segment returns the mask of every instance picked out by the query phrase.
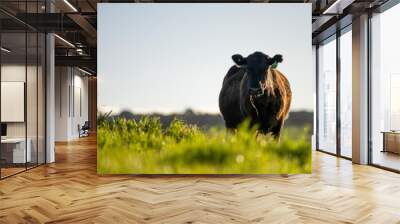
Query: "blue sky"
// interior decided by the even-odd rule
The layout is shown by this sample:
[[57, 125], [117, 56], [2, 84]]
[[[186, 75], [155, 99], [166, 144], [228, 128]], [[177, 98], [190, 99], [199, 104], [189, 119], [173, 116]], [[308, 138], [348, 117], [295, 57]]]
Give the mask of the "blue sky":
[[230, 56], [239, 53], [245, 56], [256, 51], [262, 51], [271, 56], [278, 53], [283, 55], [284, 61], [278, 68], [289, 78], [293, 93], [292, 110], [313, 110], [314, 81], [312, 64], [311, 33], [311, 4], [305, 4], [139, 4], [115, 4], [103, 3], [99, 5], [98, 18], [98, 87], [99, 111], [117, 111], [127, 109], [137, 112], [178, 112], [188, 108], [203, 112], [218, 113], [218, 96], [224, 75], [233, 63]]

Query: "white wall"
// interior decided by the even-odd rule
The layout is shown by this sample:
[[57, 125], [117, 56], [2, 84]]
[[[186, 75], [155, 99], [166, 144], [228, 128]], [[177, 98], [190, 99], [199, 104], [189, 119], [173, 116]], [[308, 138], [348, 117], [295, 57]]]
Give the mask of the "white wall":
[[79, 75], [74, 75], [74, 93], [75, 95], [73, 96], [74, 102], [74, 108], [72, 109], [73, 115], [71, 122], [72, 129], [71, 132], [72, 136], [78, 137], [79, 135], [78, 129], [78, 125], [83, 125], [85, 121], [88, 121], [88, 78], [86, 77], [81, 76], [79, 72]]
[[70, 81], [69, 68], [65, 67], [56, 67], [55, 70], [55, 128], [55, 141], [68, 141], [69, 124], [68, 126], [69, 108], [69, 96], [68, 96]]
[[88, 78], [81, 72], [78, 69], [70, 67], [56, 67], [55, 98], [55, 141], [67, 141], [79, 138], [78, 125], [83, 125], [88, 119]]
[[[30, 74], [36, 74], [36, 67], [32, 66], [28, 66], [15, 64], [2, 65], [1, 70], [1, 81], [4, 82], [14, 82], [14, 81], [26, 83], [26, 70], [28, 73], [28, 79]], [[7, 122], [7, 137], [25, 137], [25, 122]], [[36, 89], [31, 88], [27, 88], [27, 94], [28, 100], [27, 98], [28, 104], [34, 100], [30, 98], [36, 99]], [[27, 116], [29, 122], [35, 121], [36, 124], [36, 119], [37, 119], [36, 114], [28, 113]], [[28, 124], [28, 129], [32, 127], [35, 131], [37, 126], [32, 124]], [[36, 81], [29, 80], [29, 85], [36, 85]], [[34, 109], [36, 110], [36, 100], [34, 104], [27, 106], [35, 107]], [[2, 108], [3, 111], [7, 108]], [[30, 110], [27, 112], [31, 112]], [[29, 138], [29, 132], [28, 135]]]
[[[2, 65], [1, 68], [1, 81], [5, 82], [10, 81], [18, 81], [25, 82], [26, 69], [25, 65], [19, 65], [15, 64], [13, 65]], [[25, 137], [25, 122], [7, 122], [7, 137]], [[32, 69], [33, 68], [28, 66], [28, 71]], [[2, 108], [3, 111], [6, 108]]]
[[[39, 163], [44, 163], [45, 155], [44, 157], [45, 143], [45, 132], [44, 128], [45, 124], [44, 108], [45, 104], [44, 102], [45, 98], [44, 93], [45, 93], [44, 80], [44, 74], [41, 66], [37, 67], [35, 66], [15, 63], [11, 64], [6, 63], [1, 66], [1, 82], [24, 82], [26, 85], [26, 108], [24, 102], [22, 108], [17, 108], [23, 111], [7, 111], [14, 108], [4, 107], [4, 105], [1, 109], [4, 114], [5, 112], [12, 113], [26, 113], [26, 121], [24, 117], [21, 122], [3, 122], [7, 124], [7, 138], [24, 138], [25, 134], [29, 140], [29, 147], [31, 148], [32, 162], [36, 162], [37, 158]], [[8, 98], [7, 95], [2, 95], [2, 98]]]

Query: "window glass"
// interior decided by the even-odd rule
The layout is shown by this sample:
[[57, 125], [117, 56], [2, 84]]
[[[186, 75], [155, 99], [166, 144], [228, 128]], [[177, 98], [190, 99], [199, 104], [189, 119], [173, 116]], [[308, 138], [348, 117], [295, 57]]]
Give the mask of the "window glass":
[[332, 40], [324, 44], [319, 46], [318, 51], [318, 76], [318, 89], [319, 93], [318, 98], [318, 108], [319, 112], [318, 123], [318, 149], [332, 153], [336, 153], [336, 41], [333, 37]]
[[398, 23], [400, 20], [400, 5], [397, 5], [382, 13], [374, 15], [371, 20], [372, 24], [372, 57], [371, 92], [371, 118], [372, 156], [372, 163], [393, 169], [400, 170], [400, 105], [399, 101], [400, 89], [400, 66], [398, 54], [400, 50], [400, 32], [398, 32]]
[[[1, 103], [0, 109], [1, 115], [1, 133], [2, 135], [0, 147], [0, 179], [36, 166], [45, 162], [45, 67], [45, 35], [32, 27], [26, 25], [4, 13], [0, 12], [0, 38], [1, 54], [0, 61], [1, 73], [0, 77]], [[1, 7], [21, 16], [25, 13], [43, 13], [45, 9], [44, 5], [46, 1], [1, 1], [0, 6]]]
[[347, 157], [352, 158], [352, 35], [351, 30], [341, 35], [340, 40], [340, 123], [341, 121], [340, 128], [341, 126], [340, 133], [341, 136], [340, 141], [341, 145], [340, 149], [341, 151], [341, 155]]

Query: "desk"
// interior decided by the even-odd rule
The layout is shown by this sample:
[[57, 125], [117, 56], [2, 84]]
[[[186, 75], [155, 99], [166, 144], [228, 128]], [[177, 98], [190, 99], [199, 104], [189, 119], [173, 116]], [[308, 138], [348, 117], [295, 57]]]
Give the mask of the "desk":
[[383, 133], [383, 148], [382, 152], [390, 152], [398, 154], [400, 154], [400, 132], [396, 131], [385, 131], [380, 133]]
[[32, 143], [30, 138], [26, 139], [28, 143], [25, 152], [25, 138], [4, 138], [6, 139], [1, 139], [1, 147], [2, 152], [1, 153], [2, 159], [3, 159], [8, 163], [12, 163], [16, 164], [28, 162], [31, 162], [31, 143]]

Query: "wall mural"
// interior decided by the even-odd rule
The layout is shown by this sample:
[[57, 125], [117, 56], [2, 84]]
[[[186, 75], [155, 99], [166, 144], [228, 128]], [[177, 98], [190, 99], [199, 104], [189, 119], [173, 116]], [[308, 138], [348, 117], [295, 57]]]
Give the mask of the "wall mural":
[[314, 74], [312, 66], [311, 27], [311, 4], [110, 4], [98, 4], [98, 144], [97, 165], [99, 174], [242, 174], [311, 173], [311, 138], [313, 125], [314, 89]]

